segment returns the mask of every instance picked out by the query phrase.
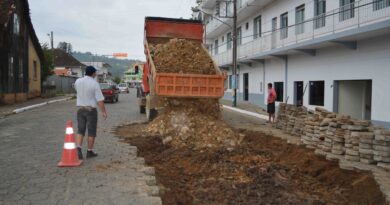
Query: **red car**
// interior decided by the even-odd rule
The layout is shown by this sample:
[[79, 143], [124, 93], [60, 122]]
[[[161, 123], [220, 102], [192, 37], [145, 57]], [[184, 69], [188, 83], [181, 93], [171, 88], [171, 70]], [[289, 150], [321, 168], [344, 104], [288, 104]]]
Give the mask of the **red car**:
[[120, 92], [118, 88], [114, 85], [113, 85], [106, 83], [100, 83], [100, 87], [102, 91], [104, 97], [106, 102], [107, 101], [112, 102], [112, 103], [120, 101], [119, 100], [119, 92]]

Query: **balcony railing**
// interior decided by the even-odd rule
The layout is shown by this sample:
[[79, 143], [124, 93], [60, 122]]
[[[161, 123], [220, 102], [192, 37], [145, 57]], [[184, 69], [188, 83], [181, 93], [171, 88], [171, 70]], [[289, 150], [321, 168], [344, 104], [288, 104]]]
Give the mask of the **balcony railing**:
[[[238, 58], [241, 59], [261, 54], [263, 52], [268, 52], [274, 49], [282, 48], [317, 38], [368, 25], [390, 19], [390, 0], [378, 0], [374, 1], [370, 0], [363, 0], [350, 4], [349, 4], [322, 15], [306, 21], [271, 32], [264, 32], [261, 37], [255, 39], [238, 47]], [[215, 59], [219, 65], [224, 65], [231, 64], [232, 60], [231, 49], [227, 51], [214, 56]], [[242, 38], [253, 38], [253, 36], [245, 36]]]

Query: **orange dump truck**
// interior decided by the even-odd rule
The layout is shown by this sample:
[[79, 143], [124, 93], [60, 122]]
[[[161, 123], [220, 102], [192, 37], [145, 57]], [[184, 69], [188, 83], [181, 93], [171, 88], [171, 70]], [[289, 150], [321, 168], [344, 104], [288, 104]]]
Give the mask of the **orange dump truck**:
[[[138, 92], [140, 111], [142, 113], [146, 113], [148, 119], [151, 120], [157, 115], [157, 111], [160, 106], [159, 97], [204, 98], [219, 98], [223, 96], [224, 92], [224, 83], [225, 77], [216, 64], [214, 64], [216, 75], [189, 74], [169, 73], [163, 73], [157, 72], [153, 58], [150, 54], [149, 46], [158, 43], [165, 43], [174, 38], [181, 39], [187, 39], [200, 44], [203, 44], [203, 25], [201, 21], [191, 20], [177, 19], [154, 17], [145, 17], [144, 43], [146, 62], [144, 66], [143, 85]], [[207, 53], [206, 48], [202, 45], [202, 49]], [[208, 56], [212, 61], [212, 58], [209, 54]]]

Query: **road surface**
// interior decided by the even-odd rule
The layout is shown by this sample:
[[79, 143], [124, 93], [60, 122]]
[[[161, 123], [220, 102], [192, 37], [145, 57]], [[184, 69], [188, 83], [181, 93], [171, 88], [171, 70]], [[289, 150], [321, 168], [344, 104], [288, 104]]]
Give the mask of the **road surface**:
[[[144, 116], [139, 113], [134, 89], [130, 94], [121, 94], [118, 104], [106, 104], [108, 109], [109, 117], [106, 121], [99, 119], [98, 134], [94, 150], [100, 155], [96, 158], [84, 160], [82, 166], [74, 168], [58, 168], [57, 164], [60, 159], [64, 142], [65, 128], [67, 120], [73, 120], [76, 129], [76, 123], [75, 118], [76, 108], [74, 100], [66, 102], [48, 105], [34, 110], [8, 117], [0, 121], [0, 204], [135, 204], [161, 204], [154, 178], [153, 171], [144, 165], [144, 160], [136, 156], [136, 148], [120, 142], [111, 132], [119, 124], [145, 120]], [[86, 149], [86, 142], [83, 149], [85, 157]]]

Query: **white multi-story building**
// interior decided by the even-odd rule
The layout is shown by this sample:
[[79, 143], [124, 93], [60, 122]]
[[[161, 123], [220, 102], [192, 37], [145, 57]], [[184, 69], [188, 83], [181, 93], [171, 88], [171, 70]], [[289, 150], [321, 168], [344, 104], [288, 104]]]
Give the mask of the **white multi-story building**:
[[[265, 108], [267, 95], [267, 84], [272, 83], [277, 91], [278, 101], [307, 106], [310, 110], [319, 105], [329, 110], [349, 115], [356, 119], [366, 119], [390, 128], [390, 92], [386, 89], [390, 88], [390, 0], [238, 0], [238, 78], [237, 83], [239, 100], [258, 105]], [[214, 18], [219, 16], [232, 15], [232, 5], [227, 5], [223, 1], [209, 0], [203, 0], [199, 7], [203, 12], [213, 15], [203, 15], [202, 19], [205, 23], [205, 40], [210, 52], [219, 66], [228, 71], [229, 76], [227, 84], [228, 89], [223, 98], [232, 99], [231, 91], [232, 85], [232, 18]]]

